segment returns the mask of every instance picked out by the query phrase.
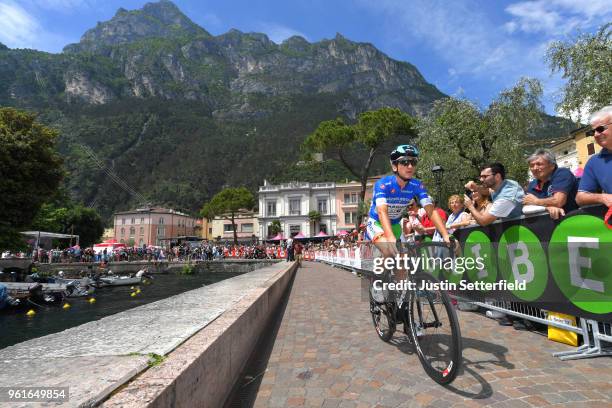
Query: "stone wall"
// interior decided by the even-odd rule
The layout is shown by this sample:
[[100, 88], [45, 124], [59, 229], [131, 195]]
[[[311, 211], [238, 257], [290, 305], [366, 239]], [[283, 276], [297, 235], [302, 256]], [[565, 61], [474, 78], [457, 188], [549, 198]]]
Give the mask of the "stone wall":
[[105, 407], [187, 407], [222, 407], [240, 376], [264, 329], [290, 287], [296, 268], [295, 264], [291, 263], [280, 273], [254, 288], [230, 309], [224, 312], [215, 320], [168, 355], [163, 363], [144, 372], [101, 405]]

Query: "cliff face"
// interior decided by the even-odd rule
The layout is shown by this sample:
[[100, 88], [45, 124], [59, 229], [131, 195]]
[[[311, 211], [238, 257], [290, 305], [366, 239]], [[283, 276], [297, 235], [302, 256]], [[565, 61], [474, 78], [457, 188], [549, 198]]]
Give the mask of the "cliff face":
[[[0, 89], [0, 101], [16, 100], [28, 105], [40, 92], [63, 102], [97, 104], [130, 97], [142, 98], [157, 97], [170, 100], [183, 99], [203, 102], [220, 117], [260, 117], [271, 112], [253, 105], [252, 95], [262, 98], [301, 94], [311, 95], [324, 94], [342, 95], [337, 111], [351, 117], [362, 111], [387, 106], [395, 106], [412, 114], [423, 115], [433, 101], [444, 96], [433, 86], [427, 83], [415, 67], [407, 63], [393, 60], [369, 44], [352, 42], [338, 34], [334, 39], [311, 43], [300, 37], [291, 37], [281, 44], [272, 43], [265, 34], [245, 33], [236, 30], [214, 37], [191, 21], [170, 0], [147, 4], [140, 10], [128, 11], [121, 8], [112, 19], [86, 32], [79, 43], [66, 46], [63, 54], [53, 55], [32, 51], [0, 49], [6, 58], [20, 60], [18, 64], [4, 67], [5, 86]], [[36, 70], [42, 59], [58, 68], [54, 70]], [[55, 89], [48, 89], [48, 83], [59, 84]], [[37, 76], [32, 84], [31, 75]]]

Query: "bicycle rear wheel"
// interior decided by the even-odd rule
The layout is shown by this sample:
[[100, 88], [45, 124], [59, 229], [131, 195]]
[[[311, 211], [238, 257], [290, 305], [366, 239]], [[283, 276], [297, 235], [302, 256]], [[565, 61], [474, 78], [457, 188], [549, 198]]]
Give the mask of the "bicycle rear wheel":
[[[417, 353], [423, 367], [429, 376], [438, 383], [443, 385], [451, 383], [456, 377], [461, 365], [462, 357], [462, 344], [460, 330], [456, 313], [446, 292], [433, 287], [440, 282], [437, 278], [425, 273], [419, 273], [414, 278], [417, 290], [411, 293], [409, 320], [409, 325]], [[432, 289], [421, 290], [423, 284]]]

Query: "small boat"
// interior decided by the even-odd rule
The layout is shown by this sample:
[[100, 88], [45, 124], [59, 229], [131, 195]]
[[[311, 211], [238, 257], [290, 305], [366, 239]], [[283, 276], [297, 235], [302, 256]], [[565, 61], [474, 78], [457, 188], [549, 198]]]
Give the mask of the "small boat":
[[26, 282], [6, 282], [4, 283], [10, 295], [15, 298], [26, 298], [30, 301], [36, 304], [49, 304], [60, 303], [65, 298], [66, 284], [50, 283]]
[[102, 286], [122, 286], [140, 284], [142, 280], [142, 276], [133, 276], [135, 277], [127, 276], [110, 276], [106, 277], [100, 277], [99, 280], [102, 284]]
[[95, 289], [92, 282], [89, 278], [75, 279], [72, 280], [68, 279], [56, 279], [56, 283], [61, 283], [66, 285], [65, 296], [70, 298], [77, 297], [82, 297], [90, 295], [94, 293]]

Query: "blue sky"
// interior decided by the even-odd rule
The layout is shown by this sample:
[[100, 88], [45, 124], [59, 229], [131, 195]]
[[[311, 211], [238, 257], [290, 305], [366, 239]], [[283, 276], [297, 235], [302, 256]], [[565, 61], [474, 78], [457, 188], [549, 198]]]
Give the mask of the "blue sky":
[[[234, 28], [247, 32], [264, 32], [276, 43], [297, 33], [312, 42], [334, 37], [337, 32], [352, 40], [371, 43], [394, 59], [407, 61], [415, 65], [427, 80], [449, 95], [465, 97], [484, 107], [505, 88], [510, 88], [522, 75], [540, 79], [544, 85], [543, 102], [548, 113], [555, 114], [554, 107], [563, 83], [559, 75], [552, 76], [544, 60], [545, 50], [551, 41], [572, 38], [579, 32], [593, 32], [604, 23], [612, 20], [612, 9], [608, 0], [392, 0], [216, 0], [175, 0], [174, 2], [188, 17], [215, 36]], [[142, 7], [147, 1], [138, 0], [0, 0], [0, 41], [12, 48], [30, 48], [57, 53], [68, 43], [78, 42], [82, 34], [98, 22], [109, 20], [120, 6], [129, 10]]]

